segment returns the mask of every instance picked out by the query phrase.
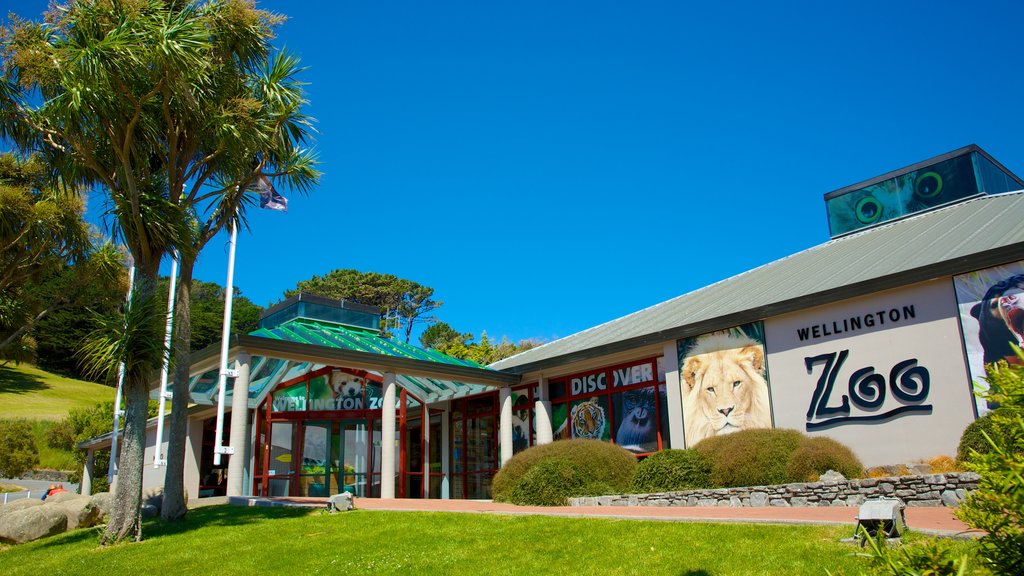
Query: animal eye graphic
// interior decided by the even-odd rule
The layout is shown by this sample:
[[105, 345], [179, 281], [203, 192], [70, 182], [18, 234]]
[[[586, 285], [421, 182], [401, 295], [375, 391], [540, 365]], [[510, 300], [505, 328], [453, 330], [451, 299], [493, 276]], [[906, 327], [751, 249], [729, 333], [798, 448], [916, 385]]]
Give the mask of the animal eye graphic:
[[741, 381], [737, 380], [732, 383], [733, 387], [735, 388], [739, 387], [742, 383]]
[[713, 386], [709, 386], [705, 389], [711, 393], [714, 393], [715, 391], [715, 387]]

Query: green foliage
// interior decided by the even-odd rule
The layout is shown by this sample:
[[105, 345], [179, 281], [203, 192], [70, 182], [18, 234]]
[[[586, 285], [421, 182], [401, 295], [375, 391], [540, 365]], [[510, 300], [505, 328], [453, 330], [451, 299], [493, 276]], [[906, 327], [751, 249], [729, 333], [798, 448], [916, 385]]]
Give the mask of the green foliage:
[[457, 344], [464, 344], [473, 339], [472, 333], [460, 333], [445, 322], [437, 322], [425, 329], [421, 334], [419, 339], [422, 347], [426, 349], [431, 348], [441, 350], [447, 347]]
[[384, 314], [381, 329], [401, 328], [404, 334], [406, 343], [410, 339], [413, 326], [418, 323], [433, 322], [434, 318], [428, 314], [441, 306], [444, 302], [432, 300], [434, 289], [415, 282], [392, 275], [373, 272], [363, 272], [352, 269], [337, 269], [323, 276], [315, 276], [297, 283], [296, 288], [285, 292], [286, 298], [303, 292], [334, 299], [345, 299], [379, 307]]
[[24, 420], [5, 420], [0, 420], [0, 477], [15, 478], [38, 465], [39, 460], [38, 451], [34, 442], [31, 423]]
[[725, 435], [712, 437], [699, 442], [693, 449], [707, 456], [713, 463], [713, 472], [712, 477], [715, 487], [726, 487], [783, 484], [790, 481], [786, 471], [790, 456], [798, 449], [805, 436], [796, 430], [778, 429], [748, 429]]
[[975, 564], [972, 568], [972, 550], [964, 550], [964, 545], [950, 540], [929, 539], [924, 541], [890, 546], [883, 531], [879, 531], [875, 538], [870, 537], [862, 526], [861, 537], [865, 545], [873, 574], [899, 576], [937, 576], [974, 574], [985, 573], [978, 570]]
[[781, 484], [814, 480], [829, 469], [841, 472], [847, 477], [856, 477], [864, 474], [862, 465], [849, 449], [834, 440], [822, 437], [811, 438], [796, 430], [780, 429], [751, 429], [705, 439], [692, 448], [706, 456], [713, 462], [712, 479], [716, 487], [728, 487]]
[[549, 506], [567, 506], [569, 498], [600, 495], [613, 493], [616, 491], [607, 485], [593, 479], [586, 467], [578, 462], [559, 458], [545, 459], [531, 468], [527, 472], [513, 487], [506, 501], [520, 505]]
[[961, 436], [957, 452], [957, 461], [962, 464], [968, 461], [973, 453], [986, 454], [992, 452], [993, 448], [988, 438], [992, 438], [998, 442], [1005, 434], [999, 424], [1003, 419], [1002, 414], [1006, 409], [998, 408], [976, 419], [967, 426]]
[[[549, 460], [558, 460], [572, 463], [573, 469], [571, 474], [564, 471], [557, 474], [568, 474], [567, 483], [572, 482], [576, 472], [584, 473], [589, 480], [587, 486], [602, 486], [613, 492], [624, 492], [630, 484], [636, 465], [636, 459], [631, 453], [620, 447], [596, 440], [573, 439], [559, 441], [532, 447], [517, 454], [496, 474], [492, 483], [492, 491], [495, 501], [506, 501], [515, 502], [512, 499], [515, 488], [530, 470], [542, 462]], [[590, 494], [574, 494], [573, 496], [582, 496]], [[555, 468], [547, 473], [555, 474]]]
[[713, 467], [711, 460], [703, 453], [691, 449], [689, 450], [664, 450], [651, 455], [638, 463], [631, 485], [631, 493], [651, 493], [710, 488], [714, 486], [711, 479]]
[[446, 324], [440, 323], [448, 329], [441, 330], [439, 334], [433, 334], [428, 337], [430, 341], [425, 344], [449, 356], [475, 362], [482, 365], [487, 365], [512, 356], [540, 345], [541, 341], [533, 339], [522, 340], [517, 343], [510, 342], [504, 335], [499, 343], [492, 342], [485, 331], [481, 333], [480, 342], [474, 342], [472, 333], [457, 333]]
[[[69, 471], [69, 481], [79, 483], [87, 456], [87, 451], [76, 448], [78, 443], [110, 432], [113, 424], [114, 402], [109, 401], [70, 410], [67, 417], [51, 426], [47, 432], [46, 442], [52, 448], [67, 451], [73, 455], [74, 463]], [[93, 493], [104, 491], [108, 485], [106, 480], [109, 461], [109, 450], [95, 452], [93, 470]], [[150, 401], [146, 414], [151, 418], [157, 415], [158, 405], [157, 401]], [[124, 426], [124, 419], [120, 420], [122, 430]]]
[[[190, 350], [194, 352], [219, 343], [221, 338], [224, 306], [224, 287], [212, 282], [208, 282], [192, 279], [191, 298]], [[243, 295], [241, 289], [235, 286], [232, 304], [232, 333], [247, 333], [257, 329], [261, 308]], [[160, 313], [166, 313], [166, 299], [169, 286], [169, 279], [163, 276], [157, 284], [157, 293], [160, 297]]]
[[786, 469], [786, 475], [791, 482], [810, 482], [817, 481], [822, 474], [829, 470], [837, 471], [847, 478], [854, 478], [861, 477], [864, 473], [863, 466], [852, 450], [835, 440], [827, 437], [820, 436], [805, 438], [789, 458]]
[[[998, 574], [1017, 574], [1024, 563], [1024, 365], [1000, 361], [986, 366], [989, 390], [981, 396], [991, 404], [996, 403], [1001, 407], [990, 414], [994, 433], [985, 435], [990, 448], [987, 452], [972, 451], [966, 458], [965, 467], [981, 475], [977, 490], [969, 494], [958, 510], [958, 517], [973, 527], [986, 532], [980, 540], [981, 554], [986, 566]], [[1024, 352], [1016, 348], [1017, 356], [1024, 362]]]
[[32, 332], [39, 322], [55, 311], [94, 305], [106, 298], [111, 284], [116, 284], [117, 268], [108, 266], [112, 248], [90, 237], [90, 229], [83, 219], [84, 203], [78, 194], [50, 182], [46, 164], [37, 155], [25, 159], [6, 153], [0, 155], [0, 358], [22, 361], [34, 359], [39, 335]]

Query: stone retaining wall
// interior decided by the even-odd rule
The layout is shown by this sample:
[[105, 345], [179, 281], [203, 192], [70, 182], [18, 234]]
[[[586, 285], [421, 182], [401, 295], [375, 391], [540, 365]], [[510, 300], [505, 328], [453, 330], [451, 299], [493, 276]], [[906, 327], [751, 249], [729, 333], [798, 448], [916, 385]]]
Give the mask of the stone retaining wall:
[[570, 499], [570, 506], [693, 506], [709, 507], [818, 506], [843, 506], [858, 507], [867, 499], [884, 497], [897, 498], [910, 507], [957, 507], [969, 491], [977, 489], [979, 476], [972, 472], [860, 479], [767, 486], [761, 486], [647, 494], [637, 494], [576, 498]]

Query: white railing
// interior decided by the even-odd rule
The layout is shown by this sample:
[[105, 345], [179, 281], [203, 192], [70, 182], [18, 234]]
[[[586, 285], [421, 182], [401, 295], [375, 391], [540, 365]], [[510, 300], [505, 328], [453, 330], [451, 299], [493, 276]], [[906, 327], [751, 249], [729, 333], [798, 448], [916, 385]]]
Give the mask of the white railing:
[[[26, 491], [10, 492], [6, 492], [2, 493], [2, 504], [6, 504], [18, 500], [32, 498], [33, 490], [24, 490]], [[46, 491], [35, 490], [37, 497], [41, 497], [41, 493]]]

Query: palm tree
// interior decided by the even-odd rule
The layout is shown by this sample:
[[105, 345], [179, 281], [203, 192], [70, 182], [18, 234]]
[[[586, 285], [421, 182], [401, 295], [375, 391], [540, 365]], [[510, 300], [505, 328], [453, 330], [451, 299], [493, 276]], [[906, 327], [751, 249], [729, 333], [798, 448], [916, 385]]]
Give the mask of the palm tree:
[[[48, 12], [45, 24], [16, 19], [2, 33], [3, 78], [0, 82], [0, 130], [25, 149], [46, 153], [67, 182], [105, 189], [118, 228], [135, 262], [138, 302], [152, 300], [160, 261], [173, 247], [181, 251], [183, 278], [178, 296], [177, 363], [167, 484], [169, 510], [175, 510], [180, 473], [184, 455], [183, 437], [187, 400], [187, 372], [188, 313], [187, 301], [193, 264], [199, 251], [224, 225], [244, 223], [244, 207], [251, 202], [250, 185], [263, 176], [280, 180], [303, 192], [317, 179], [314, 155], [300, 147], [311, 130], [308, 118], [301, 114], [301, 89], [293, 77], [298, 72], [297, 61], [288, 55], [270, 59], [270, 39], [283, 17], [255, 8], [251, 1], [174, 2], [144, 0], [133, 2], [71, 2]], [[141, 479], [148, 386], [154, 371], [149, 345], [120, 346], [134, 370], [126, 374], [124, 387], [127, 411], [115, 510], [104, 537], [105, 542], [140, 537]], [[138, 336], [160, 339], [158, 332], [140, 332]]]

